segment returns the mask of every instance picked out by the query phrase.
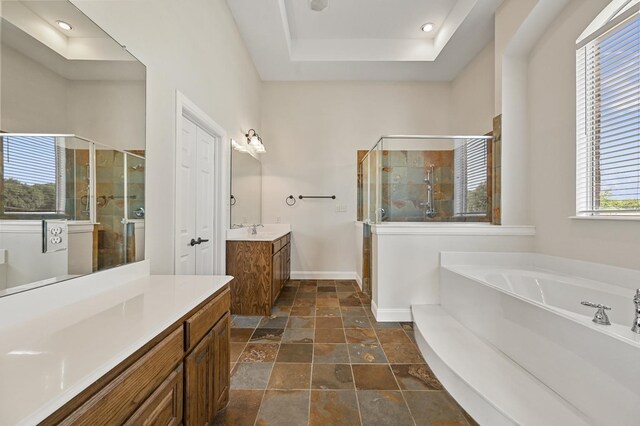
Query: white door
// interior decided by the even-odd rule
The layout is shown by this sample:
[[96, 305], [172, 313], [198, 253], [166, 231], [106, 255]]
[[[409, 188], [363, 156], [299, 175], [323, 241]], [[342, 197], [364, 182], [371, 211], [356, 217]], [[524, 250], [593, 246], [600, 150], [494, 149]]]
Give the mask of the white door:
[[179, 157], [179, 170], [177, 178], [178, 205], [176, 210], [178, 229], [177, 245], [179, 243], [176, 274], [198, 275], [213, 274], [214, 250], [213, 238], [214, 220], [213, 175], [215, 137], [205, 131], [183, 115], [182, 120], [182, 135], [178, 152]]
[[200, 275], [212, 275], [214, 269], [213, 265], [214, 259], [213, 241], [214, 217], [213, 213], [214, 207], [213, 195], [214, 193], [213, 182], [214, 148], [215, 138], [197, 126], [196, 138], [197, 137], [196, 177], [197, 181], [196, 188], [197, 189], [195, 203], [195, 220], [196, 238], [199, 242], [196, 246], [196, 265], [195, 274]]

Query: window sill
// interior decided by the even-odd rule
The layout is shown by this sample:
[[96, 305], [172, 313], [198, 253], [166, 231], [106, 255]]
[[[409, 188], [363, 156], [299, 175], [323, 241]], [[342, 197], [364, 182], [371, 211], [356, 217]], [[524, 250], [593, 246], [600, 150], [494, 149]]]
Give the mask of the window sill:
[[630, 215], [626, 216], [620, 215], [597, 215], [595, 216], [570, 216], [569, 219], [582, 220], [595, 220], [616, 221], [640, 221], [640, 215]]

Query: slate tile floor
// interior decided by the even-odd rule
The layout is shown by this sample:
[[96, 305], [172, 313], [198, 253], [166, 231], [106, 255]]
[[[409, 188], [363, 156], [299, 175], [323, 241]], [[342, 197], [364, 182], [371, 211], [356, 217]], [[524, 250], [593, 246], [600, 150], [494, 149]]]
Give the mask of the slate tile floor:
[[289, 281], [281, 294], [271, 317], [234, 316], [232, 320], [231, 343], [232, 374], [229, 406], [216, 417], [215, 425], [296, 425], [472, 425], [476, 424], [456, 403], [437, 380], [416, 347], [412, 323], [377, 323], [370, 310], [370, 299], [360, 291], [355, 281]]

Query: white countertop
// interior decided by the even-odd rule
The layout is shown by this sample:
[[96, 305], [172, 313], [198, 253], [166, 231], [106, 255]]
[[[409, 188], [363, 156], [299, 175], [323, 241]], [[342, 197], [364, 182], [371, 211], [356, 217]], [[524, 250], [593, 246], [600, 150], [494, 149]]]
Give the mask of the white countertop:
[[257, 234], [251, 236], [250, 227], [246, 227], [231, 229], [227, 230], [227, 241], [274, 241], [282, 237], [291, 232], [291, 226], [288, 224], [264, 224], [263, 226], [259, 226], [256, 228]]
[[[0, 299], [0, 308], [16, 297], [15, 302], [7, 312], [0, 309], [0, 425], [35, 424], [43, 420], [129, 356], [232, 280], [229, 276], [143, 276], [115, 283], [83, 298], [77, 295], [79, 280], [91, 280], [91, 275], [69, 281], [68, 289], [65, 282], [45, 288], [51, 305], [42, 313], [35, 309], [43, 300], [37, 300], [42, 289]], [[16, 311], [15, 303], [24, 304], [24, 309], [28, 309], [29, 298], [34, 299], [31, 308], [35, 311], [16, 322], [15, 318], [6, 316]], [[65, 293], [70, 287], [75, 297], [65, 297]], [[60, 293], [58, 299], [50, 296]]]

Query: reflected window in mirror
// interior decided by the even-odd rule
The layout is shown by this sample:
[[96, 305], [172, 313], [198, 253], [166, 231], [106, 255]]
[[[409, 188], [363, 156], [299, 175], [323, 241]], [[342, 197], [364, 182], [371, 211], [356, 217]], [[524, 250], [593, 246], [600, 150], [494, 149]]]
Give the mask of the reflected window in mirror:
[[0, 144], [2, 148], [2, 189], [0, 193], [3, 219], [11, 219], [38, 220], [46, 218], [52, 218], [87, 221], [91, 219], [89, 197], [90, 181], [90, 143], [76, 138], [57, 137], [52, 135], [0, 135]]

